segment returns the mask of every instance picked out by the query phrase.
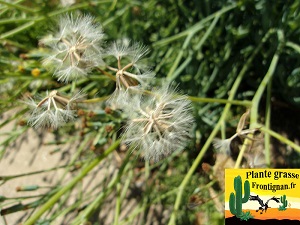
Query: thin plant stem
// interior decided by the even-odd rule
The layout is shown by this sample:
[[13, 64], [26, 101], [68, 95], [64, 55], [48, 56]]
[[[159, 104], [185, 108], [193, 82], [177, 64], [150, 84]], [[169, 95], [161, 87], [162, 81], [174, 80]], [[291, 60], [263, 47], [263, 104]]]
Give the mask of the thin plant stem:
[[[250, 114], [250, 129], [256, 128], [254, 126], [258, 123], [259, 105], [261, 99], [263, 94], [266, 87], [270, 81], [275, 71], [279, 58], [279, 56], [283, 46], [283, 35], [282, 31], [278, 30], [277, 32], [279, 43], [276, 51], [272, 59], [271, 63], [267, 72], [260, 84], [253, 98], [252, 102], [252, 106]], [[248, 138], [246, 138], [242, 147], [240, 151], [237, 159], [235, 164], [235, 168], [239, 168], [240, 164], [241, 164], [243, 156], [248, 146], [252, 146], [251, 145], [253, 141], [251, 139], [253, 136], [253, 134], [249, 134]]]
[[[219, 99], [213, 98], [204, 98], [192, 96], [187, 96], [187, 98], [193, 102], [204, 103], [216, 103], [225, 104], [229, 103], [233, 105], [237, 105], [247, 107], [251, 107], [252, 102], [250, 101], [245, 100], [241, 101], [237, 100]], [[83, 100], [82, 103], [91, 103], [102, 102], [108, 99], [111, 96], [105, 96], [103, 97], [96, 98], [85, 100]], [[146, 94], [153, 94], [150, 92], [143, 92]]]
[[[83, 200], [75, 200], [77, 201], [70, 206], [68, 207], [63, 206], [65, 207], [59, 209], [52, 217], [51, 215], [50, 221], [52, 221], [57, 218], [61, 217], [74, 210], [76, 210], [76, 208], [80, 207], [80, 206], [83, 202]], [[89, 199], [88, 197], [87, 200]]]
[[29, 209], [34, 208], [34, 209], [47, 201], [51, 195], [57, 191], [57, 188], [55, 188], [48, 192], [48, 195], [44, 195], [39, 199], [30, 203], [26, 204], [19, 203], [8, 208], [2, 209], [1, 210], [1, 215], [5, 215], [19, 211], [21, 211]]
[[[270, 129], [271, 113], [271, 96], [272, 86], [272, 82], [270, 81], [267, 87], [267, 91], [266, 106], [265, 124], [266, 128]], [[267, 167], [270, 167], [271, 163], [270, 157], [271, 155], [270, 137], [271, 136], [267, 133], [266, 133], [264, 134], [265, 146], [265, 159]]]
[[220, 18], [220, 15], [221, 17], [222, 13], [218, 12], [215, 17], [214, 19], [207, 30], [203, 36], [200, 40], [198, 44], [196, 45], [195, 49], [200, 50], [203, 45], [212, 32]]
[[205, 24], [216, 17], [217, 14], [221, 14], [220, 15], [224, 14], [233, 9], [237, 7], [237, 4], [232, 4], [231, 6], [225, 7], [218, 11], [208, 16], [197, 23], [188, 29], [171, 37], [166, 38], [162, 40], [158, 41], [153, 44], [153, 47], [155, 47], [167, 45], [171, 42], [175, 41], [189, 35], [191, 33], [199, 31], [205, 27], [204, 24]]
[[103, 96], [105, 97], [93, 98], [94, 99], [83, 100], [82, 103], [92, 103], [103, 102], [107, 100], [107, 98], [108, 100], [110, 96]]
[[32, 26], [36, 23], [35, 21], [31, 21], [29, 22], [28, 22], [22, 25], [17, 27], [17, 28], [11, 30], [1, 35], [0, 34], [0, 39], [4, 39], [16, 34], [27, 29]]
[[105, 158], [119, 146], [121, 140], [117, 140], [101, 155], [93, 160], [93, 161], [84, 168], [82, 170], [79, 174], [70, 181], [67, 185], [63, 187], [46, 202], [41, 208], [26, 221], [23, 225], [32, 225], [48, 210], [53, 207], [55, 203], [59, 200], [62, 195], [69, 191], [81, 180], [94, 168]]
[[[227, 103], [225, 106], [220, 118], [218, 122], [211, 133], [194, 162], [181, 183], [178, 188], [177, 194], [175, 202], [171, 216], [168, 225], [172, 225], [176, 224], [176, 218], [177, 212], [179, 209], [183, 193], [185, 188], [192, 176], [202, 159], [212, 142], [214, 138], [217, 134], [221, 126], [226, 119], [227, 116], [231, 107], [231, 103]], [[260, 50], [273, 31], [269, 30], [263, 38], [259, 45], [256, 48], [246, 62], [237, 77], [230, 91], [230, 94], [228, 100], [231, 101], [233, 100], [236, 93], [244, 76], [251, 64], [253, 60]]]
[[[129, 5], [125, 7], [124, 7], [116, 12], [114, 15], [115, 16], [110, 16], [109, 18], [102, 22], [103, 27], [106, 27], [107, 26], [119, 17], [121, 17], [130, 7], [130, 5]], [[112, 0], [108, 1], [111, 2], [111, 1]]]
[[237, 105], [247, 107], [251, 107], [252, 102], [251, 101], [243, 100], [244, 101], [236, 100], [221, 99], [211, 98], [204, 98], [192, 96], [187, 96], [189, 100], [194, 101], [192, 102], [211, 103], [216, 103], [225, 104], [229, 103], [233, 105]]
[[256, 124], [258, 120], [258, 110], [260, 101], [265, 90], [267, 86], [275, 71], [279, 58], [280, 53], [283, 46], [283, 34], [281, 30], [279, 30], [277, 31], [279, 42], [276, 53], [275, 53], [273, 57], [269, 68], [265, 76], [261, 82], [254, 96], [252, 101], [252, 105], [250, 117], [250, 129], [254, 127], [251, 127], [251, 124]]
[[101, 204], [104, 197], [109, 195], [113, 189], [119, 182], [123, 173], [127, 170], [130, 164], [129, 162], [128, 164], [130, 153], [130, 151], [128, 151], [125, 159], [120, 169], [119, 170], [112, 179], [107, 186], [107, 188], [105, 191], [101, 191], [94, 201], [92, 201], [84, 211], [83, 211], [73, 220], [72, 225], [79, 225], [87, 221], [87, 220], [92, 214], [100, 205]]
[[260, 127], [260, 130], [271, 135], [271, 136], [275, 138], [281, 142], [286, 144], [293, 148], [293, 149], [299, 153], [300, 153], [300, 146], [288, 139], [274, 131], [271, 130], [264, 126], [260, 124], [257, 124], [258, 127]]
[[[63, 174], [58, 181], [57, 184], [62, 184], [64, 180], [64, 179], [67, 175], [67, 173], [71, 170], [71, 166], [74, 165], [74, 164], [79, 157], [81, 153], [85, 148], [86, 147], [88, 142], [93, 139], [89, 136], [87, 136], [81, 143], [76, 152], [73, 156], [70, 161], [69, 166], [66, 167], [66, 169]], [[84, 163], [86, 164], [89, 162]]]
[[[37, 171], [15, 175], [9, 176], [0, 176], [0, 180], [6, 182], [6, 181], [21, 177], [25, 176], [29, 176], [38, 174], [47, 172], [57, 170], [63, 168], [69, 167], [70, 165], [71, 164], [66, 164], [68, 165], [57, 166], [53, 168]], [[74, 164], [78, 164], [78, 162], [74, 162]]]
[[97, 68], [97, 70], [101, 72], [103, 74], [109, 78], [114, 81], [116, 81], [116, 77], [109, 73], [104, 70], [100, 69], [102, 68]]
[[[179, 74], [190, 62], [192, 58], [191, 56], [187, 57], [187, 58], [179, 68], [178, 67], [179, 63], [180, 63], [183, 56], [184, 51], [185, 51], [190, 43], [193, 36], [198, 32], [206, 26], [203, 25], [205, 20], [204, 18], [203, 20], [199, 21], [203, 23], [200, 23], [196, 25], [198, 26], [195, 25], [191, 28], [184, 42], [182, 47], [179, 52], [174, 62], [167, 75], [168, 80], [174, 80]], [[227, 12], [227, 7], [225, 11], [224, 8], [223, 9], [214, 14], [213, 15], [214, 20], [213, 21], [203, 37], [201, 39], [199, 43], [197, 44], [196, 49], [199, 49], [205, 42], [211, 33], [221, 15]], [[177, 70], [175, 69], [178, 68]]]
[[[170, 71], [170, 76], [169, 80], [171, 81], [176, 79], [179, 75], [188, 65], [192, 60], [192, 55], [189, 55], [181, 64], [175, 71]], [[177, 66], [181, 59], [183, 54], [182, 55], [181, 53], [180, 58], [176, 59]]]
[[116, 188], [116, 196], [117, 194], [116, 199], [115, 211], [114, 216], [114, 221], [113, 225], [118, 225], [119, 217], [121, 209], [121, 193], [120, 195], [121, 189], [121, 184], [119, 183], [117, 183]]
[[[18, 27], [0, 35], [0, 39], [4, 39], [16, 34], [24, 30], [25, 30], [34, 25], [38, 22], [49, 19], [49, 18], [54, 17], [61, 14], [75, 10], [89, 6], [89, 5], [88, 1], [87, 3], [83, 3], [74, 5], [69, 7], [66, 7], [62, 9], [52, 12], [45, 16], [41, 16], [32, 18], [32, 20]], [[95, 4], [104, 3], [109, 3], [112, 1], [108, 0], [103, 0], [101, 1], [96, 1]]]
[[74, 209], [79, 208], [79, 210], [81, 206], [81, 209], [83, 204], [84, 204], [88, 205], [90, 201], [91, 201], [96, 198], [97, 195], [93, 195], [90, 193], [94, 192], [94, 189], [93, 188], [89, 193], [85, 192], [81, 192], [81, 196], [78, 196], [80, 197], [76, 199], [76, 203], [71, 206], [66, 208], [64, 206], [64, 210], [63, 211], [59, 210], [57, 213], [52, 216], [51, 217], [50, 221], [52, 221], [56, 218], [61, 217], [65, 215], [69, 212], [70, 212]]
[[119, 223], [119, 218], [120, 216], [122, 203], [126, 196], [126, 192], [127, 193], [134, 174], [133, 175], [133, 170], [129, 170], [127, 177], [126, 175], [126, 180], [124, 185], [122, 185], [122, 192], [121, 189], [121, 185], [119, 182], [117, 185], [117, 191], [118, 195], [117, 195], [115, 211], [114, 218], [114, 225], [118, 225]]
[[3, 19], [0, 19], [0, 24], [5, 24], [14, 23], [25, 22], [32, 21], [32, 18], [7, 18]]
[[3, 221], [4, 225], [8, 225], [6, 220], [5, 216], [1, 216]]
[[131, 224], [133, 224], [128, 222], [132, 222], [134, 218], [136, 218], [137, 215], [145, 211], [147, 207], [149, 207], [155, 203], [160, 201], [174, 194], [176, 194], [177, 190], [177, 188], [175, 188], [171, 190], [164, 194], [160, 195], [156, 198], [146, 205], [143, 205], [143, 206], [139, 208], [135, 208], [135, 210], [129, 215], [124, 219], [121, 221], [120, 221], [119, 225]]
[[8, 2], [3, 0], [0, 0], [0, 4], [2, 4], [8, 6], [9, 8], [18, 9], [22, 11], [29, 12], [29, 13], [33, 13], [38, 12], [38, 10], [30, 8], [27, 7], [19, 4], [13, 3]]
[[289, 42], [290, 41], [286, 42], [285, 46], [286, 44], [286, 46], [291, 48], [298, 52], [299, 54], [300, 52], [300, 45], [296, 44], [297, 43]]

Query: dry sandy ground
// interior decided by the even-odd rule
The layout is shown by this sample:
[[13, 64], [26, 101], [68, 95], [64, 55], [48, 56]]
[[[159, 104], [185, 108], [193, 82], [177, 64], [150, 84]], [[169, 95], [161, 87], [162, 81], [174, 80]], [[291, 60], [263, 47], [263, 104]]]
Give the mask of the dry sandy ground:
[[[15, 175], [48, 169], [67, 164], [71, 159], [75, 152], [76, 144], [72, 147], [68, 146], [60, 146], [61, 151], [51, 154], [58, 146], [46, 144], [54, 139], [54, 135], [48, 132], [39, 133], [31, 128], [27, 132], [10, 145], [0, 163], [0, 176]], [[57, 169], [57, 170], [45, 173], [41, 173], [36, 175], [25, 176], [8, 181], [0, 186], [0, 195], [7, 197], [29, 196], [42, 194], [48, 190], [56, 184], [63, 174], [64, 169]], [[89, 174], [80, 185], [84, 191], [89, 192], [92, 190], [99, 191], [99, 182], [107, 177], [112, 175], [117, 172], [116, 164], [110, 163], [115, 160], [115, 155], [112, 153], [110, 160], [102, 163]], [[105, 209], [97, 213], [94, 217], [95, 224], [112, 224], [113, 220], [113, 214], [109, 212], [114, 212], [115, 208], [115, 193], [112, 193], [105, 203]], [[120, 219], [126, 217], [138, 203], [140, 192], [135, 184], [130, 184], [131, 188], [127, 194], [128, 197], [122, 205]], [[0, 225], [20, 225], [32, 210], [28, 210], [6, 215], [5, 218], [0, 216]], [[164, 216], [167, 211], [162, 210], [161, 206], [157, 205], [149, 208], [146, 224], [164, 224]], [[27, 185], [37, 185], [47, 188], [42, 188], [35, 191], [27, 192], [17, 192], [15, 188]], [[69, 224], [71, 219], [77, 215], [75, 211], [65, 217], [61, 218], [50, 224], [65, 225]], [[4, 132], [10, 132], [15, 125], [11, 123], [0, 130], [0, 143], [7, 138]], [[74, 204], [76, 200], [76, 193], [72, 193], [73, 197], [69, 199], [68, 204]], [[74, 174], [69, 173], [65, 180], [70, 180]], [[141, 220], [137, 217], [134, 224], [142, 224]], [[31, 199], [27, 200], [22, 200], [22, 204], [34, 201]], [[7, 208], [0, 201], [0, 210]], [[2, 115], [2, 120], [11, 115], [11, 114]], [[19, 125], [17, 129], [22, 129]], [[141, 182], [137, 185], [141, 186]], [[16, 200], [15, 204], [19, 203]]]
[[[8, 147], [0, 163], [0, 176], [14, 175], [49, 169], [58, 166], [66, 164], [71, 157], [71, 153], [62, 152], [54, 154], [49, 154], [57, 147], [52, 145], [45, 145], [55, 137], [50, 133], [44, 133], [43, 136], [33, 129], [29, 129], [29, 131], [24, 134]], [[13, 197], [26, 196], [39, 195], [44, 193], [56, 183], [63, 173], [62, 168], [54, 171], [35, 175], [25, 176], [8, 181], [0, 186], [0, 195], [7, 197]], [[19, 224], [22, 220], [24, 216], [28, 214], [30, 210], [26, 211], [22, 211], [6, 215], [5, 219], [8, 225]], [[15, 188], [29, 185], [38, 185], [42, 187], [48, 187], [46, 188], [42, 188], [35, 191], [25, 192], [17, 192]], [[0, 143], [8, 137], [5, 133], [11, 131], [15, 125], [11, 123], [0, 130]], [[0, 225], [5, 224], [3, 216], [0, 219]], [[3, 116], [2, 120], [10, 116], [12, 112]], [[22, 201], [22, 203], [30, 202], [33, 200]], [[7, 207], [1, 205], [2, 209]], [[19, 125], [17, 129], [22, 129]], [[17, 204], [18, 200], [14, 203]]]

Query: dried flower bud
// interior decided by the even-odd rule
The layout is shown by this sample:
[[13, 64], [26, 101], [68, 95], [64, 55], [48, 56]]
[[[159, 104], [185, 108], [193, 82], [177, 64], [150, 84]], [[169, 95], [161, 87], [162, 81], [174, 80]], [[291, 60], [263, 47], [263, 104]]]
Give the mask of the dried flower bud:
[[202, 168], [205, 173], [210, 174], [212, 171], [211, 165], [210, 165], [207, 163], [202, 163]]

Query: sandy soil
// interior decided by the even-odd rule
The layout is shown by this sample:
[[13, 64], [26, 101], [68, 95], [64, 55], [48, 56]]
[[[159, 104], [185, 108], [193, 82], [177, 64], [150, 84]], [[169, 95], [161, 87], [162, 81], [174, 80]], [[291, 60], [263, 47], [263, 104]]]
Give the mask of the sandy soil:
[[[63, 146], [49, 145], [50, 142], [54, 140], [54, 135], [48, 132], [38, 132], [31, 128], [8, 147], [0, 163], [0, 176], [7, 176], [33, 172], [48, 169], [65, 165], [70, 161], [75, 152], [78, 143], [72, 143], [72, 146]], [[36, 175], [24, 176], [8, 181], [0, 186], [0, 195], [7, 197], [33, 196], [42, 194], [55, 186], [63, 174], [65, 169], [58, 169], [50, 172], [42, 173]], [[79, 184], [84, 193], [101, 193], [99, 182], [103, 181], [106, 177], [111, 176], [118, 171], [118, 165], [115, 154], [112, 154], [109, 160], [102, 163], [96, 168]], [[134, 184], [130, 184], [130, 189], [125, 200], [122, 205], [120, 219], [126, 217], [134, 208], [138, 204], [143, 187], [143, 181], [139, 181]], [[105, 210], [99, 210], [93, 217], [94, 224], [112, 224], [113, 220], [113, 214], [115, 207], [115, 192], [113, 192], [107, 200], [103, 203]], [[164, 220], [169, 216], [164, 216], [168, 211], [162, 209], [161, 205], [152, 205], [147, 213], [146, 218], [147, 224], [164, 224]], [[32, 210], [26, 210], [13, 213], [0, 217], [0, 225], [20, 225]], [[50, 224], [67, 225], [77, 214], [76, 210], [63, 217]], [[15, 125], [12, 122], [0, 130], [0, 144], [7, 138], [6, 132], [11, 132]], [[16, 190], [19, 186], [38, 185], [46, 188], [41, 188], [37, 190], [28, 192], [19, 192]], [[76, 203], [76, 199], [78, 195], [77, 191], [73, 191], [68, 201], [68, 205]], [[143, 213], [135, 219], [135, 224], [142, 224]], [[70, 180], [77, 172], [68, 174], [64, 180]], [[0, 202], [0, 211], [8, 207]], [[33, 201], [32, 198], [27, 200], [21, 200], [25, 204]], [[3, 115], [2, 120], [10, 116], [12, 112], [9, 114]], [[52, 152], [58, 148], [62, 149], [55, 153]], [[17, 130], [23, 127], [17, 126]], [[20, 202], [16, 201], [13, 203], [17, 204]]]

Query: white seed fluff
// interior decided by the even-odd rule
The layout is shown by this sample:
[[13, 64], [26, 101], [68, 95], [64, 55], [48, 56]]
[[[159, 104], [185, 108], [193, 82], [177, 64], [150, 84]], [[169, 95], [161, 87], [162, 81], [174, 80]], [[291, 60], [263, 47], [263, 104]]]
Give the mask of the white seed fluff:
[[25, 103], [30, 106], [31, 110], [31, 115], [28, 121], [28, 124], [36, 128], [51, 128], [56, 129], [61, 126], [65, 125], [66, 123], [75, 119], [76, 115], [76, 111], [74, 105], [78, 99], [82, 98], [84, 96], [80, 92], [75, 95], [70, 99], [65, 97], [61, 95], [55, 90], [49, 93], [47, 92], [45, 97], [40, 99], [41, 100], [37, 103], [31, 98]]
[[85, 77], [96, 66], [103, 64], [102, 57], [102, 50], [101, 46], [103, 38], [103, 31], [99, 24], [93, 24], [93, 17], [87, 15], [75, 17], [71, 14], [63, 17], [60, 19], [58, 32], [53, 35], [50, 35], [42, 39], [40, 42], [51, 49], [51, 53], [44, 59], [43, 64], [54, 72], [54, 76], [58, 77], [58, 81], [67, 82], [81, 77]]
[[158, 161], [163, 158], [164, 158], [177, 150], [182, 150], [186, 145], [191, 136], [192, 125], [194, 121], [191, 110], [191, 102], [184, 96], [175, 96], [175, 93], [167, 86], [163, 86], [161, 89], [155, 92], [155, 96], [144, 96], [144, 98], [139, 97], [133, 98], [129, 107], [125, 108], [125, 111], [128, 115], [129, 119], [124, 134], [124, 142], [131, 145], [135, 148], [141, 150], [145, 159], [150, 160]]

